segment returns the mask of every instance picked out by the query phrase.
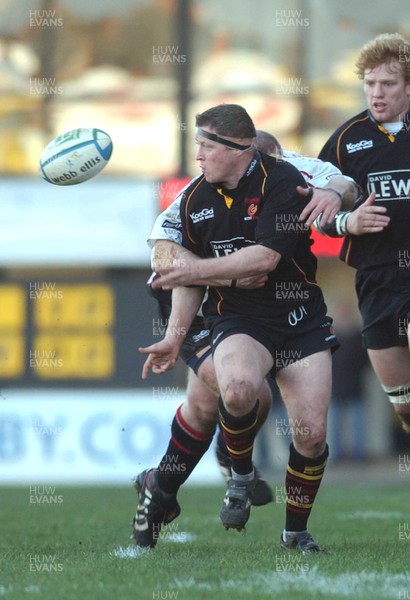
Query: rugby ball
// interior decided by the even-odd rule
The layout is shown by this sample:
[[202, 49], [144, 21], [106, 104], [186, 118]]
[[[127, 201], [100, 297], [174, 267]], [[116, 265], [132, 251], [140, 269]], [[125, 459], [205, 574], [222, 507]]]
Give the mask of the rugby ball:
[[90, 179], [99, 173], [105, 166], [111, 157], [113, 146], [110, 136], [102, 130], [94, 128], [79, 128], [67, 132], [53, 139], [44, 149], [40, 156], [39, 169], [42, 177], [48, 182], [56, 185], [67, 186], [81, 183]]

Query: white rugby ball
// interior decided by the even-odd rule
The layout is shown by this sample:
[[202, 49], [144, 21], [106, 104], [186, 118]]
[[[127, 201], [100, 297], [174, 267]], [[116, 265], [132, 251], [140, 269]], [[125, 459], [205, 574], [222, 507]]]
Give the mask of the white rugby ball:
[[94, 128], [79, 128], [67, 132], [53, 139], [44, 149], [40, 158], [39, 167], [42, 177], [48, 182], [56, 185], [65, 186], [77, 184], [89, 180], [100, 172], [105, 166], [111, 157], [113, 146], [110, 136], [102, 130]]

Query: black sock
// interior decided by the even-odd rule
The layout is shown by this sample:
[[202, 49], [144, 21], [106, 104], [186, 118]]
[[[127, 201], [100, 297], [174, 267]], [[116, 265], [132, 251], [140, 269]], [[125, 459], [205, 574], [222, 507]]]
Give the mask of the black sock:
[[241, 475], [247, 475], [253, 471], [252, 461], [253, 445], [257, 430], [257, 414], [259, 402], [258, 401], [250, 412], [240, 417], [233, 416], [228, 412], [220, 398], [219, 403], [219, 413], [221, 433], [232, 461], [232, 468], [235, 473]]
[[177, 410], [172, 423], [171, 430], [172, 435], [168, 447], [157, 468], [158, 485], [164, 492], [175, 494], [179, 488], [188, 478], [202, 457], [208, 449], [212, 440], [213, 435], [205, 434], [196, 431], [182, 418], [180, 406]]
[[221, 430], [221, 425], [219, 424], [217, 437], [216, 439], [216, 443], [219, 449], [222, 453], [228, 457], [229, 457], [229, 453]]
[[327, 444], [323, 454], [316, 458], [307, 458], [298, 453], [291, 442], [290, 449], [289, 460], [286, 475], [286, 520], [285, 529], [288, 531], [303, 531], [307, 529], [307, 523], [317, 493], [323, 476], [329, 452]]

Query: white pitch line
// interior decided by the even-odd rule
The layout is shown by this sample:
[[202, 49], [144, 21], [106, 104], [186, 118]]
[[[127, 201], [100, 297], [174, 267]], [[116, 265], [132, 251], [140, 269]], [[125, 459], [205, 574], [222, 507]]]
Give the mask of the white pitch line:
[[[117, 558], [130, 559], [140, 558], [150, 551], [150, 548], [145, 548], [134, 545], [125, 546], [121, 546], [110, 552], [110, 555]], [[158, 536], [158, 543], [166, 542], [182, 544], [196, 540], [198, 536], [197, 535], [182, 531], [178, 532], [168, 532], [164, 531], [164, 533], [160, 532]]]
[[357, 511], [350, 513], [343, 513], [338, 515], [337, 518], [343, 520], [366, 519], [387, 519], [406, 518], [408, 513], [401, 511]]
[[197, 581], [192, 577], [186, 580], [174, 579], [173, 589], [184, 589], [197, 590], [204, 589], [219, 592], [231, 592], [240, 588], [243, 593], [266, 595], [267, 598], [280, 597], [280, 592], [303, 592], [310, 596], [331, 598], [335, 596], [350, 598], [370, 597], [374, 600], [394, 600], [410, 597], [410, 583], [408, 574], [396, 574], [369, 572], [346, 573], [335, 576], [328, 576], [319, 574], [316, 567], [312, 567], [303, 572], [271, 572], [267, 574], [253, 573], [247, 578], [239, 578], [235, 580], [221, 580], [219, 584], [211, 584], [205, 581]]
[[118, 558], [131, 559], [138, 558], [143, 556], [149, 552], [150, 548], [145, 548], [139, 547], [135, 545], [130, 545], [126, 547], [121, 546], [110, 552], [110, 555]]

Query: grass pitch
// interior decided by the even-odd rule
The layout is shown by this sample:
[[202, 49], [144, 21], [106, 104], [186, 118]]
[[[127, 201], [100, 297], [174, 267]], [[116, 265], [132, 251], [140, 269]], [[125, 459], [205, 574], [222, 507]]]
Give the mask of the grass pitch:
[[179, 493], [182, 515], [161, 532], [156, 549], [149, 551], [138, 551], [130, 538], [130, 524], [136, 504], [136, 496], [132, 488], [38, 487], [5, 488], [1, 490], [0, 531], [0, 598], [13, 599], [38, 598], [42, 600], [232, 600], [277, 598], [283, 600], [337, 599], [355, 598], [362, 600], [395, 599], [410, 600], [410, 523], [407, 486], [349, 485], [332, 485], [324, 482], [310, 520], [310, 529], [317, 541], [328, 548], [330, 554], [310, 556], [280, 551], [278, 544], [284, 518], [284, 503], [254, 508], [245, 533], [224, 530], [219, 520], [219, 511], [224, 492], [223, 486], [212, 488], [187, 487]]

